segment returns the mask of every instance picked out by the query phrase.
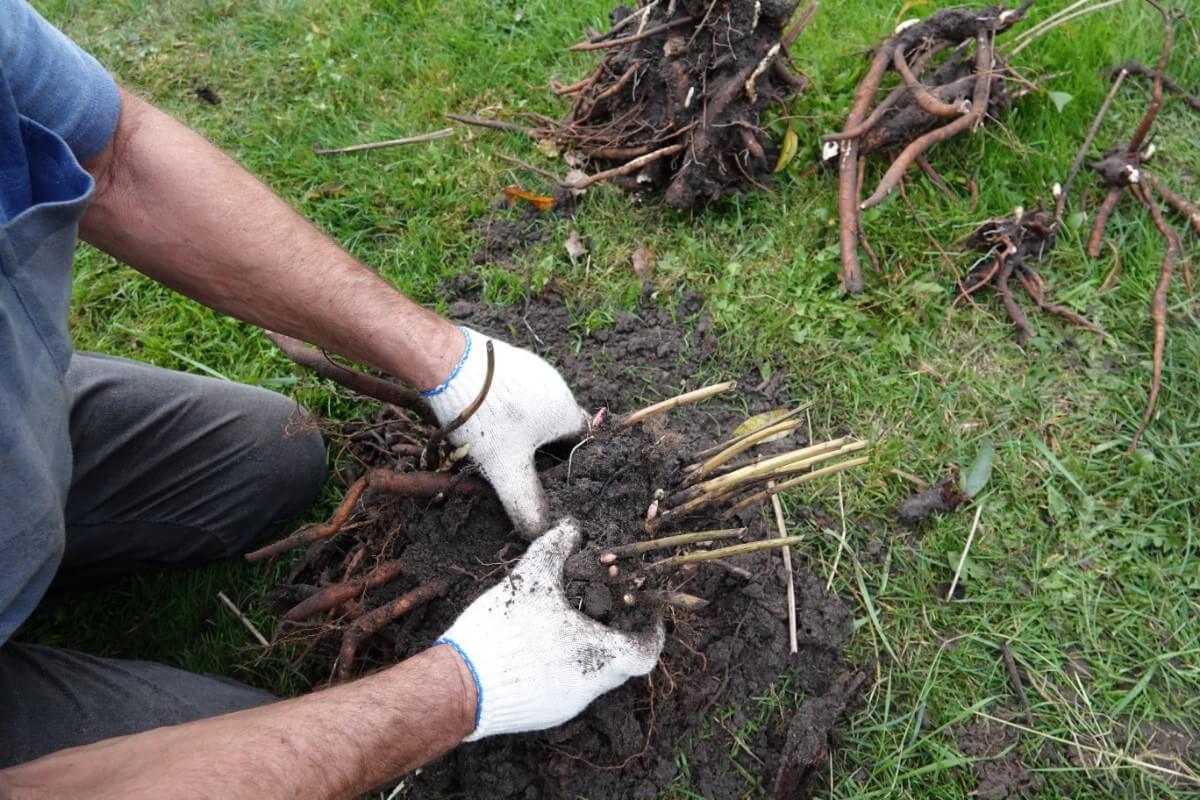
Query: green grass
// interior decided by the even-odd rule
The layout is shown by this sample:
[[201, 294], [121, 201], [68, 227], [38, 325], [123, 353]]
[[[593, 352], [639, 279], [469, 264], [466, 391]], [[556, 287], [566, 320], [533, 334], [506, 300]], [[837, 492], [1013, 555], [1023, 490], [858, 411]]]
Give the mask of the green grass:
[[[516, 270], [483, 269], [487, 296], [503, 302], [553, 277], [581, 304], [580, 326], [595, 327], [638, 295], [629, 255], [642, 240], [655, 245], [657, 301], [669, 304], [685, 289], [706, 295], [731, 359], [748, 364], [781, 358], [799, 395], [812, 399], [817, 435], [844, 427], [876, 441], [873, 464], [846, 483], [848, 542], [833, 584], [857, 609], [851, 658], [879, 664], [876, 679], [817, 791], [827, 797], [964, 798], [975, 784], [950, 729], [983, 713], [1007, 717], [1012, 704], [999, 643], [1007, 641], [1027, 676], [1037, 733], [1018, 745], [1049, 780], [1045, 796], [1184, 797], [1151, 771], [1110, 756], [1072, 766], [1035, 757], [1044, 736], [1137, 756], [1142, 743], [1117, 744], [1112, 731], [1146, 720], [1200, 723], [1200, 500], [1200, 332], [1181, 287], [1173, 295], [1163, 395], [1141, 451], [1125, 453], [1147, 399], [1151, 334], [1147, 310], [1163, 247], [1147, 216], [1124, 202], [1107, 233], [1122, 258], [1117, 288], [1100, 291], [1114, 264], [1113, 249], [1094, 262], [1082, 254], [1087, 225], [1074, 216], [1043, 274], [1057, 300], [1087, 314], [1111, 334], [1106, 340], [1035, 314], [1036, 338], [1020, 350], [995, 298], [980, 299], [985, 312], [949, 311], [950, 271], [899, 197], [866, 214], [865, 231], [886, 265], [862, 298], [846, 301], [837, 290], [835, 175], [809, 172], [819, 134], [837, 129], [865, 62], [858, 54], [895, 23], [901, 4], [852, 0], [825, 5], [794, 51], [816, 85], [787, 108], [801, 136], [801, 153], [776, 182], [776, 193], [738, 197], [694, 216], [630, 203], [612, 186], [592, 190], [574, 225], [594, 243], [590, 256], [575, 265], [565, 255], [566, 222]], [[464, 228], [511, 182], [545, 188], [490, 156], [497, 150], [547, 164], [531, 143], [518, 136], [472, 130], [426, 145], [337, 158], [315, 158], [311, 147], [390, 138], [442, 128], [444, 111], [563, 114], [565, 106], [536, 85], [580, 75], [594, 59], [563, 51], [587, 25], [604, 28], [609, 2], [383, 0], [365, 3], [114, 2], [101, 5], [48, 0], [42, 10], [97, 55], [123, 82], [208, 135], [359, 257], [418, 300], [437, 305], [437, 282], [463, 269], [479, 241]], [[1060, 113], [1045, 93], [1026, 97], [1002, 125], [937, 148], [932, 160], [963, 199], [978, 185], [978, 208], [951, 202], [923, 179], [910, 180], [909, 196], [932, 237], [949, 248], [982, 219], [1051, 198], [1108, 86], [1100, 71], [1131, 56], [1152, 63], [1160, 42], [1158, 17], [1144, 4], [1130, 2], [1055, 32], [1023, 52], [1019, 64], [1030, 75], [1062, 73], [1049, 87], [1073, 96]], [[304, 684], [285, 664], [257, 659], [247, 634], [214, 598], [222, 589], [269, 628], [256, 600], [269, 581], [260, 568], [229, 564], [189, 574], [132, 579], [105, 593], [50, 601], [24, 634], [105, 654], [156, 659], [193, 669], [224, 672], [285, 693]], [[85, 247], [77, 260], [72, 320], [77, 346], [285, 390], [329, 418], [354, 413], [354, 405], [292, 369], [253, 329], [199, 307]], [[947, 605], [938, 594], [961, 554], [973, 508], [913, 533], [894, 526], [891, 511], [912, 488], [894, 469], [933, 479], [973, 458], [985, 436], [998, 452], [980, 529], [965, 568], [966, 600]], [[1200, 197], [1200, 117], [1172, 99], [1156, 127], [1163, 173], [1192, 198]], [[1145, 84], [1130, 79], [1097, 141], [1128, 135], [1145, 103]], [[1170, 70], [1184, 86], [1200, 84], [1196, 27], [1181, 22]], [[839, 532], [801, 528], [811, 539], [798, 553], [818, 576], [830, 574]], [[837, 507], [836, 486], [788, 496], [787, 505]], [[220, 106], [203, 104], [190, 93], [198, 78], [221, 94]], [[789, 695], [784, 687], [748, 722], [762, 725]], [[1067, 3], [1061, 0], [1034, 7], [1035, 21]], [[1186, 251], [1194, 260], [1197, 237], [1185, 234]], [[951, 250], [957, 270], [971, 260]]]

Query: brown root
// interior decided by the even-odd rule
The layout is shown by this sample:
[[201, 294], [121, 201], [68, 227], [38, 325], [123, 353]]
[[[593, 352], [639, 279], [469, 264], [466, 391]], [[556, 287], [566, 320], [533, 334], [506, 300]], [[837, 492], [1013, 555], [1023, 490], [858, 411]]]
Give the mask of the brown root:
[[305, 344], [299, 340], [277, 332], [265, 331], [265, 335], [283, 351], [296, 364], [311, 370], [321, 377], [331, 380], [348, 389], [381, 402], [412, 410], [426, 421], [434, 421], [433, 413], [420, 394], [386, 379], [358, 371], [332, 361], [323, 351]]
[[1130, 444], [1130, 452], [1136, 450], [1142, 435], [1152, 419], [1161, 387], [1164, 354], [1167, 332], [1167, 298], [1177, 256], [1181, 249], [1181, 244], [1177, 233], [1165, 221], [1152, 194], [1147, 191], [1141, 198], [1148, 207], [1154, 223], [1166, 240], [1167, 244], [1160, 270], [1160, 277], [1152, 299], [1150, 314], [1154, 330], [1154, 338], [1152, 362], [1152, 377], [1149, 396], [1143, 419]]
[[1093, 258], [1099, 257], [1102, 246], [1103, 236], [1108, 220], [1119, 202], [1122, 192], [1121, 187], [1111, 187], [1097, 211], [1089, 238], [1086, 245], [1087, 255]]
[[[1029, 1], [1012, 11], [1000, 6], [985, 9], [951, 8], [939, 10], [920, 23], [898, 31], [876, 49], [871, 66], [857, 88], [842, 133], [822, 138], [838, 142], [839, 165], [838, 206], [840, 222], [841, 286], [849, 294], [861, 292], [863, 282], [858, 247], [866, 244], [862, 234], [861, 212], [876, 205], [899, 186], [908, 168], [917, 162], [945, 192], [946, 188], [922, 156], [932, 147], [978, 125], [1002, 112], [1013, 99], [1003, 84], [1012, 74], [995, 49], [995, 37], [1024, 17]], [[870, 197], [860, 203], [863, 155], [898, 149], [899, 153]], [[869, 114], [871, 106], [889, 68], [899, 73], [901, 80]], [[921, 76], [935, 54], [953, 48], [951, 54], [926, 77]], [[970, 63], [965, 60], [968, 46], [975, 45], [975, 57]]]
[[404, 565], [399, 561], [392, 561], [383, 563], [364, 577], [326, 586], [294, 607], [283, 616], [286, 621], [298, 622], [335, 608], [361, 595], [365, 590], [386, 584], [401, 574]]
[[387, 625], [416, 608], [443, 596], [450, 589], [450, 582], [442, 580], [437, 580], [418, 587], [387, 604], [371, 611], [358, 618], [344, 633], [337, 663], [337, 676], [340, 681], [346, 681], [351, 678], [355, 657], [362, 642]]
[[476, 493], [486, 490], [486, 484], [476, 480], [461, 480], [457, 475], [441, 472], [398, 472], [387, 469], [375, 469], [356, 481], [349, 489], [330, 520], [323, 524], [302, 529], [285, 538], [246, 554], [246, 560], [254, 562], [274, 557], [296, 547], [307, 546], [332, 537], [341, 531], [363, 494], [368, 491], [382, 491], [395, 495], [419, 498], [433, 498], [450, 489], [463, 493]]

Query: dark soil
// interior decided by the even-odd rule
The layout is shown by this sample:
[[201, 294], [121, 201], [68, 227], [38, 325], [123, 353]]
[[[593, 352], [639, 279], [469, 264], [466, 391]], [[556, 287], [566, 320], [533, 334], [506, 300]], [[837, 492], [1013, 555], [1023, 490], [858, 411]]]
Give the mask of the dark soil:
[[568, 191], [559, 191], [554, 194], [554, 205], [550, 211], [542, 211], [532, 206], [513, 207], [515, 202], [503, 197], [497, 200], [486, 215], [471, 223], [469, 230], [482, 238], [482, 246], [470, 257], [473, 265], [493, 264], [508, 265], [517, 261], [529, 250], [547, 239], [556, 220], [574, 214], [576, 207], [576, 198]]
[[[825, 765], [839, 719], [857, 698], [863, 680], [849, 675], [839, 651], [850, 631], [851, 612], [797, 561], [798, 654], [789, 656], [782, 559], [773, 550], [731, 558], [734, 570], [703, 563], [694, 572], [655, 571], [643, 587], [683, 591], [711, 602], [698, 613], [666, 608], [667, 641], [658, 669], [604, 696], [575, 720], [550, 731], [468, 743], [406, 780], [414, 798], [600, 798], [653, 797], [677, 780], [711, 799], [769, 792], [778, 780], [787, 797], [804, 797], [809, 772]], [[369, 494], [343, 534], [310, 549], [278, 597], [281, 609], [295, 603], [315, 586], [343, 580], [345, 565], [362, 542], [370, 543], [369, 563], [398, 558], [405, 564], [401, 578], [368, 593], [364, 605], [370, 609], [435, 578], [453, 581], [449, 594], [390, 625], [359, 648], [356, 672], [370, 671], [425, 649], [473, 599], [499, 580], [525, 549], [493, 496], [451, 496], [444, 504]], [[611, 329], [580, 335], [561, 299], [548, 293], [521, 306], [492, 307], [468, 298], [452, 302], [450, 315], [479, 330], [534, 349], [557, 361], [584, 407], [624, 412], [690, 387], [717, 356], [717, 343], [696, 299], [683, 300], [673, 312], [645, 306], [632, 313], [620, 313]], [[641, 528], [650, 499], [695, 452], [723, 440], [750, 413], [791, 405], [778, 377], [701, 405], [673, 412], [666, 423], [643, 424], [619, 433], [602, 434], [573, 452], [545, 456], [543, 478], [555, 512], [580, 519], [586, 550], [648, 538]], [[639, 628], [649, 623], [651, 608], [621, 602], [630, 586], [584, 570], [567, 582], [568, 597], [590, 615], [621, 628]], [[397, 466], [389, 448], [403, 449], [405, 431], [393, 416], [351, 426], [373, 434], [351, 440], [351, 450], [370, 466]], [[293, 635], [311, 640], [306, 663], [320, 677], [329, 676], [346, 619], [298, 626]], [[791, 674], [782, 705], [746, 735], [738, 733], [781, 674]], [[743, 514], [748, 540], [777, 535], [767, 515], [753, 508]], [[729, 526], [701, 516], [685, 524], [687, 531]], [[717, 724], [704, 723], [725, 708], [734, 709]], [[636, 568], [637, 556], [619, 562], [627, 574]], [[804, 701], [790, 727], [786, 721], [797, 701]], [[645, 563], [671, 553], [658, 551], [640, 557]], [[686, 754], [686, 773], [674, 759], [680, 749]], [[757, 778], [749, 784], [732, 762]]]
[[1008, 726], [982, 721], [960, 726], [956, 731], [958, 749], [965, 755], [976, 759], [971, 767], [978, 781], [972, 795], [983, 800], [1001, 800], [1024, 797], [1034, 794], [1043, 788], [1044, 780], [1041, 776], [1030, 771], [1022, 762], [1017, 744], [1018, 731]]

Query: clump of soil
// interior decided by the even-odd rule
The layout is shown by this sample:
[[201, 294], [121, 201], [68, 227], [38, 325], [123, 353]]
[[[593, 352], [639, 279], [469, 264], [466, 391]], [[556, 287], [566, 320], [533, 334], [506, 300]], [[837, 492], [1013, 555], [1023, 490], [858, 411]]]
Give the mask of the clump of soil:
[[[799, 653], [789, 654], [784, 588], [787, 578], [777, 549], [729, 558], [726, 564], [701, 563], [694, 571], [651, 571], [639, 591], [653, 588], [685, 592], [710, 602], [699, 612], [663, 607], [668, 638], [657, 670], [602, 697], [575, 720], [550, 731], [469, 743], [405, 780], [413, 797], [501, 798], [653, 797], [676, 780], [708, 797], [733, 797], [776, 784], [790, 797], [803, 796], [810, 772], [824, 764], [834, 744], [834, 727], [859, 694], [862, 678], [850, 676], [839, 652], [851, 629], [850, 611], [799, 563], [795, 572]], [[359, 646], [354, 671], [365, 672], [403, 659], [429, 646], [470, 602], [504, 576], [525, 549], [495, 497], [487, 492], [449, 493], [445, 502], [369, 493], [339, 535], [311, 547], [276, 597], [282, 610], [330, 583], [344, 581], [349, 567], [401, 561], [400, 577], [360, 594], [323, 621], [296, 624], [288, 636], [307, 641], [306, 665], [321, 676], [329, 675], [338, 656], [339, 634], [365, 609], [379, 607], [418, 587], [448, 581], [442, 596], [403, 615]], [[584, 407], [607, 406], [616, 413], [638, 408], [644, 393], [672, 395], [715, 357], [716, 343], [695, 299], [682, 302], [676, 312], [691, 324], [679, 324], [672, 313], [648, 306], [620, 315], [612, 328], [581, 336], [560, 299], [548, 294], [520, 306], [493, 307], [465, 297], [451, 304], [452, 315], [475, 328], [555, 357]], [[579, 518], [587, 552], [648, 538], [642, 529], [649, 501], [696, 452], [721, 441], [747, 414], [788, 405], [779, 381], [752, 385], [735, 400], [721, 399], [675, 412], [673, 418], [602, 434], [577, 449], [543, 455], [543, 480], [555, 512]], [[659, 607], [622, 602], [631, 585], [583, 570], [567, 582], [567, 595], [587, 614], [619, 628], [643, 628]], [[416, 457], [407, 422], [386, 406], [374, 420], [355, 423], [348, 447], [364, 467], [395, 467]], [[753, 703], [784, 673], [792, 675], [787, 691], [806, 699], [790, 729], [778, 711], [747, 735], [739, 732]], [[752, 508], [741, 514], [747, 540], [775, 536], [775, 528]], [[626, 576], [666, 553], [648, 553], [619, 561]], [[689, 521], [687, 531], [723, 527], [700, 517]], [[681, 773], [674, 756], [681, 748], [687, 755], [687, 772]], [[705, 723], [725, 708], [735, 709], [714, 725]], [[761, 782], [749, 785], [733, 760]]]
[[972, 795], [985, 800], [1001, 800], [1031, 796], [1044, 788], [1044, 778], [1033, 772], [1022, 762], [1017, 744], [1018, 733], [1013, 727], [984, 721], [961, 725], [957, 730], [957, 748], [966, 755], [975, 759], [972, 763], [972, 770], [978, 781]]
[[627, 188], [660, 196], [674, 209], [687, 210], [725, 196], [768, 184], [780, 150], [759, 125], [761, 113], [804, 88], [807, 81], [790, 71], [788, 50], [815, 10], [815, 3], [793, 17], [798, 4], [781, 0], [718, 4], [707, 0], [650, 1], [633, 10], [623, 5], [611, 11], [612, 28], [571, 49], [606, 51], [603, 60], [589, 76], [571, 85], [551, 83], [556, 92], [574, 99], [573, 109], [563, 121], [538, 131], [581, 153], [593, 170], [608, 175]]
[[910, 495], [899, 507], [898, 514], [902, 522], [912, 526], [926, 521], [935, 514], [952, 512], [968, 499], [960, 487], [956, 473], [944, 477], [936, 486]]

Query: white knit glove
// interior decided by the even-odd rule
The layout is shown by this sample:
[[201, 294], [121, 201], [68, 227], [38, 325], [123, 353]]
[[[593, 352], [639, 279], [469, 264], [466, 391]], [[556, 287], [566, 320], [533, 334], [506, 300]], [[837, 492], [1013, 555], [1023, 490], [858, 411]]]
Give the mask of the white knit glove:
[[[575, 401], [562, 376], [548, 363], [529, 351], [492, 339], [495, 361], [492, 385], [482, 405], [471, 418], [448, 437], [455, 446], [470, 444], [470, 454], [496, 492], [514, 526], [528, 538], [534, 538], [548, 527], [546, 500], [534, 465], [534, 453], [539, 447], [558, 440], [582, 436], [587, 429], [587, 416]], [[452, 420], [477, 397], [485, 379], [487, 359], [485, 348], [488, 337], [462, 326], [467, 345], [459, 364], [439, 387], [424, 393], [441, 425]]]
[[497, 734], [539, 730], [559, 725], [580, 713], [593, 699], [625, 682], [630, 676], [645, 675], [654, 668], [665, 639], [661, 619], [653, 630], [635, 634], [616, 631], [574, 610], [565, 599], [562, 582], [563, 563], [579, 545], [580, 535], [576, 521], [567, 518], [534, 542], [511, 574], [469, 606], [437, 643], [455, 647], [475, 678], [477, 697], [475, 727], [467, 742]]

